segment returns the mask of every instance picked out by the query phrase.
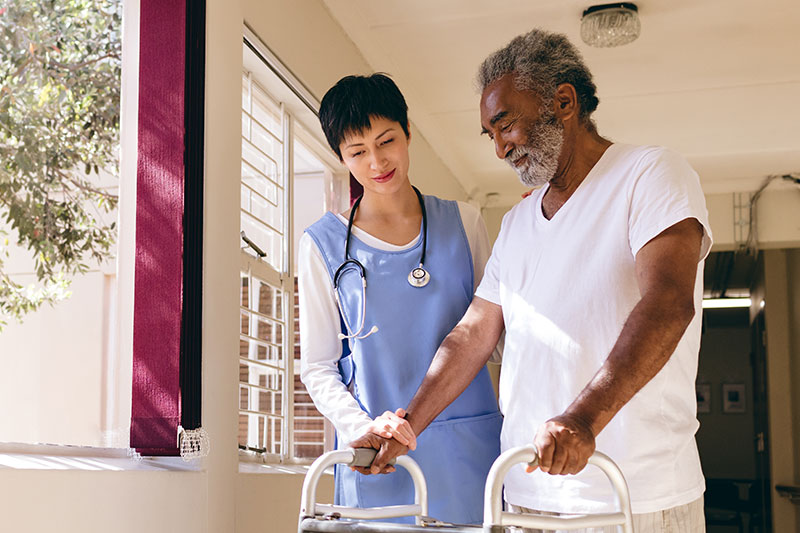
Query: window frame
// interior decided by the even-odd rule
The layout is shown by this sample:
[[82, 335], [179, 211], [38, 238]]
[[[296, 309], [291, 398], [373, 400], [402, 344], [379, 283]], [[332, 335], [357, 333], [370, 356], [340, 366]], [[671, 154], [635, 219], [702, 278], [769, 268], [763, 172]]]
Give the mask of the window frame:
[[[283, 85], [282, 90], [274, 92], [272, 84], [265, 84], [247, 63], [243, 62], [243, 75], [247, 74], [251, 83], [256, 82], [280, 108], [282, 140], [282, 167], [278, 170], [283, 184], [282, 199], [284, 206], [282, 221], [281, 270], [276, 269], [266, 261], [246, 251], [248, 247], [243, 241], [240, 259], [240, 279], [260, 280], [280, 290], [284, 331], [281, 341], [283, 353], [283, 391], [281, 399], [282, 425], [280, 453], [239, 447], [239, 463], [294, 464], [309, 464], [314, 458], [295, 457], [295, 345], [298, 338], [295, 311], [295, 269], [294, 188], [294, 143], [299, 141], [323, 164], [325, 179], [324, 209], [340, 209], [345, 201], [342, 192], [346, 191], [348, 175], [344, 172], [320, 135], [313, 132], [309, 126], [317, 126], [319, 102], [313, 95], [269, 49], [245, 23], [243, 30], [243, 43], [245, 48], [249, 48], [260, 62]], [[329, 421], [324, 418], [324, 451], [332, 450], [334, 433]], [[248, 280], [248, 304], [252, 311], [253, 284]], [[241, 317], [247, 310], [240, 299], [239, 312]], [[241, 398], [236, 415], [242, 416]], [[240, 298], [243, 286], [240, 281]], [[241, 380], [237, 390], [241, 391]], [[250, 106], [248, 116], [253, 112]], [[240, 354], [240, 363], [244, 360]]]

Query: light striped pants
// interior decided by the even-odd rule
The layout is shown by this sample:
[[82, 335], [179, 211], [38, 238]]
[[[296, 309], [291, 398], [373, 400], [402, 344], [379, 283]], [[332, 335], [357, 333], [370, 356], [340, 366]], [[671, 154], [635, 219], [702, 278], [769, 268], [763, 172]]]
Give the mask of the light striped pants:
[[[705, 522], [703, 496], [693, 502], [661, 511], [642, 514], [633, 514], [634, 533], [706, 533]], [[620, 530], [614, 526], [610, 527], [590, 528], [578, 530], [571, 530], [570, 533], [615, 533]], [[514, 505], [509, 505], [513, 512], [528, 514], [539, 514], [559, 517], [560, 513], [540, 512]], [[538, 530], [523, 528], [524, 533], [545, 533], [541, 530]], [[562, 533], [562, 529], [557, 532]]]

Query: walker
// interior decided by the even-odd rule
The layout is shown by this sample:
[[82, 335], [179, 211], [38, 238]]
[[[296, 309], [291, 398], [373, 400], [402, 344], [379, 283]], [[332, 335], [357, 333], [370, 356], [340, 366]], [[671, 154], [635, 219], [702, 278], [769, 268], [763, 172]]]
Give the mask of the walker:
[[[316, 503], [316, 491], [319, 480], [326, 469], [335, 464], [366, 467], [370, 465], [376, 453], [373, 449], [349, 449], [332, 451], [322, 455], [311, 465], [305, 477], [302, 491], [298, 533], [503, 533], [511, 526], [549, 530], [570, 530], [593, 527], [616, 526], [624, 533], [633, 533], [633, 526], [628, 486], [618, 466], [606, 455], [596, 451], [589, 460], [589, 464], [600, 468], [610, 481], [613, 488], [617, 512], [563, 516], [525, 515], [502, 511], [502, 491], [504, 478], [511, 467], [519, 463], [537, 464], [538, 459], [534, 445], [528, 445], [507, 450], [496, 459], [489, 472], [485, 485], [483, 526], [448, 524], [428, 516], [427, 487], [423, 472], [415, 461], [407, 456], [396, 457], [396, 464], [406, 469], [415, 484], [414, 504], [367, 508], [355, 508]], [[399, 524], [373, 521], [404, 516], [415, 516], [415, 524]]]

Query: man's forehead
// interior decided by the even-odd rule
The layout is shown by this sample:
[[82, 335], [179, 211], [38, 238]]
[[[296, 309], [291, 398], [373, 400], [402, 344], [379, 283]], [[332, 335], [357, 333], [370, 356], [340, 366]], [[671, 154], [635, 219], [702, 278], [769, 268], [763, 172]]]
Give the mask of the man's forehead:
[[514, 78], [510, 73], [500, 78], [486, 87], [481, 96], [480, 107], [482, 120], [489, 120], [499, 112], [518, 108], [523, 109], [538, 110], [541, 103], [540, 97], [533, 90], [521, 90], [517, 88]]
[[511, 74], [507, 74], [493, 82], [486, 87], [482, 93], [481, 100], [481, 104], [494, 104], [508, 99], [513, 93], [517, 92], [514, 83], [513, 77]]

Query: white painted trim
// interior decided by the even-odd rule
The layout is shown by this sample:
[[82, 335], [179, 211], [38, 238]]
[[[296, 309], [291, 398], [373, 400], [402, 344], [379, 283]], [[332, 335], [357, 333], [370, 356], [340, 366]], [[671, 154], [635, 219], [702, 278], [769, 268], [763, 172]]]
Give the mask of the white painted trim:
[[180, 471], [201, 472], [200, 461], [187, 462], [178, 457], [141, 457], [134, 450], [119, 448], [103, 448], [42, 444], [0, 443], [0, 469], [31, 470], [76, 470], [99, 471]]
[[314, 95], [270, 49], [246, 23], [243, 26], [243, 34], [245, 39], [258, 55], [260, 55], [264, 62], [295, 94], [315, 115], [318, 115], [320, 103]]
[[[109, 366], [117, 369], [113, 376], [114, 384], [108, 383], [109, 396], [106, 407], [108, 411], [105, 422], [108, 428], [130, 428], [132, 383], [133, 323], [136, 227], [136, 209], [138, 146], [139, 57], [140, 4], [138, 0], [125, 0], [123, 4], [122, 63], [120, 114], [120, 152], [118, 222], [118, 233], [116, 283], [116, 333], [110, 336], [115, 340], [113, 348], [108, 355], [117, 359]], [[127, 446], [130, 437], [125, 436], [122, 443], [112, 434], [108, 434], [104, 442], [111, 446]]]

